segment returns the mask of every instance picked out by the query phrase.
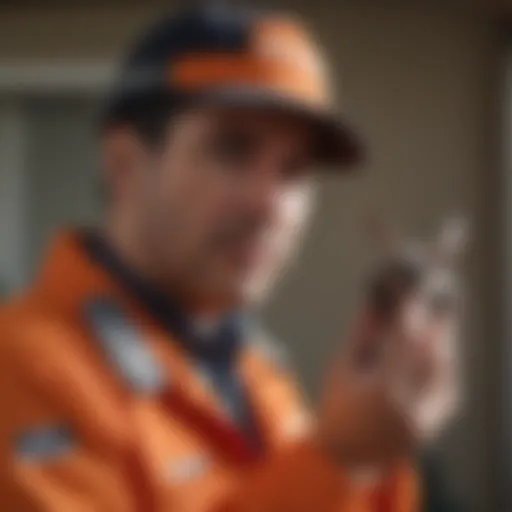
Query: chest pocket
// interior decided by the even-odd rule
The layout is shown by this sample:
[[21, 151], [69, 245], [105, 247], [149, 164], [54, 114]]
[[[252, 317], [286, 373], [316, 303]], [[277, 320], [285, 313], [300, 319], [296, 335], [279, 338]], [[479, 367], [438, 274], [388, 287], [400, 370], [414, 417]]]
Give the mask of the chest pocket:
[[223, 488], [232, 482], [232, 475], [215, 456], [207, 440], [198, 435], [200, 429], [188, 418], [186, 401], [169, 404], [165, 398], [173, 394], [171, 379], [164, 368], [149, 349], [138, 328], [115, 302], [107, 299], [96, 299], [86, 304], [85, 310], [86, 320], [109, 363], [128, 386], [134, 397], [132, 403], [127, 405], [130, 409], [134, 427], [138, 432], [138, 445], [136, 449], [140, 461], [145, 469], [143, 477], [149, 481], [151, 489], [163, 509], [169, 508], [169, 502], [175, 510], [196, 512], [211, 510], [212, 503], [223, 496]]
[[85, 447], [69, 428], [61, 424], [47, 424], [26, 428], [16, 434], [12, 443], [12, 454], [13, 464], [10, 476], [14, 481], [12, 487], [14, 493], [19, 493], [18, 501], [30, 502], [30, 509], [43, 510], [50, 510], [58, 512], [72, 510], [77, 512], [88, 511], [106, 512], [111, 510], [126, 511], [130, 510], [130, 503], [125, 488], [125, 482], [122, 478], [122, 468], [115, 467], [115, 461], [105, 459], [93, 451]]

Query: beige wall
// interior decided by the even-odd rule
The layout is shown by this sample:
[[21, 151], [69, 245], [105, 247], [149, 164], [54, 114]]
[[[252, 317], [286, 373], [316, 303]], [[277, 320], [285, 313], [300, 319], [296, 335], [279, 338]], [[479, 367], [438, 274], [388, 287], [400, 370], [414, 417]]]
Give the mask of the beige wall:
[[[498, 184], [497, 166], [493, 151], [497, 74], [496, 39], [491, 20], [467, 10], [443, 7], [443, 2], [415, 2], [415, 6], [401, 7], [396, 3], [360, 1], [344, 2], [304, 2], [301, 11], [321, 32], [322, 39], [343, 72], [341, 81], [348, 108], [366, 135], [371, 145], [371, 164], [361, 176], [344, 180], [332, 178], [325, 182], [319, 214], [299, 265], [281, 286], [267, 313], [271, 324], [289, 343], [306, 384], [312, 389], [331, 343], [340, 338], [371, 248], [362, 235], [361, 220], [367, 209], [381, 205], [412, 229], [434, 229], [444, 214], [458, 209], [469, 213], [475, 225], [473, 248], [468, 266], [470, 302], [465, 355], [468, 371], [468, 407], [466, 416], [446, 435], [446, 459], [458, 487], [471, 498], [477, 511], [493, 512], [491, 439], [494, 439], [496, 362], [500, 338], [496, 323], [497, 288], [496, 195]], [[130, 7], [119, 9], [0, 10], [0, 58], [55, 59], [63, 58], [108, 59], [116, 55], [123, 43], [153, 16], [153, 9]]]

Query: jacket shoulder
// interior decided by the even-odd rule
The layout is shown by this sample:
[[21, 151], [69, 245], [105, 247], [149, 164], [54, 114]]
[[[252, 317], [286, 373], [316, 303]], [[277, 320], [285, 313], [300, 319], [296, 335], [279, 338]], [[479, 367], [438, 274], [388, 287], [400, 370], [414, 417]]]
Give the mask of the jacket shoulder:
[[[8, 304], [0, 309], [0, 418], [16, 402], [18, 414], [12, 415], [10, 421], [0, 420], [0, 425], [5, 427], [8, 422], [13, 426], [35, 421], [58, 419], [80, 426], [95, 438], [104, 438], [104, 442], [115, 441], [114, 436], [122, 437], [124, 409], [119, 401], [115, 382], [88, 339], [83, 336], [79, 325], [30, 304], [24, 302]], [[99, 420], [103, 428], [97, 428]]]
[[289, 351], [284, 343], [269, 331], [260, 325], [256, 325], [250, 327], [249, 342], [249, 350], [276, 368], [283, 370], [290, 370], [292, 365]]
[[58, 351], [56, 349], [63, 339], [68, 338], [73, 334], [73, 329], [51, 313], [44, 311], [28, 300], [21, 300], [8, 303], [0, 308], [0, 367], [4, 364], [12, 364], [16, 362], [17, 367], [25, 365], [29, 366], [36, 365], [38, 360], [47, 362], [55, 357]]
[[35, 309], [31, 307], [27, 301], [17, 300], [2, 305], [0, 308], [0, 367], [9, 365], [19, 358], [24, 351], [26, 346], [31, 344], [38, 345], [36, 340], [44, 338], [44, 328], [39, 332], [39, 328], [44, 326], [44, 319]]

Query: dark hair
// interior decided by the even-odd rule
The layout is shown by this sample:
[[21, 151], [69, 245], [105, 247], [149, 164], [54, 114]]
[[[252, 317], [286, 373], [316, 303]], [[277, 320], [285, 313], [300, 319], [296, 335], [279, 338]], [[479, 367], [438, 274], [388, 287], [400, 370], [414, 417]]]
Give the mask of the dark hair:
[[154, 94], [136, 97], [126, 98], [107, 105], [102, 114], [100, 120], [100, 127], [102, 131], [118, 126], [127, 125], [134, 129], [146, 144], [153, 146], [159, 145], [163, 140], [168, 129], [170, 121], [183, 107], [182, 103], [177, 101], [177, 99], [167, 93], [163, 94]]
[[[151, 95], [128, 98], [114, 102], [110, 102], [102, 109], [99, 119], [100, 135], [111, 129], [120, 126], [129, 126], [149, 148], [158, 150], [163, 144], [171, 122], [177, 112], [182, 110], [182, 104], [177, 102], [167, 94], [163, 95]], [[110, 201], [111, 193], [109, 186], [103, 176], [99, 180], [98, 190], [103, 204], [107, 205]]]

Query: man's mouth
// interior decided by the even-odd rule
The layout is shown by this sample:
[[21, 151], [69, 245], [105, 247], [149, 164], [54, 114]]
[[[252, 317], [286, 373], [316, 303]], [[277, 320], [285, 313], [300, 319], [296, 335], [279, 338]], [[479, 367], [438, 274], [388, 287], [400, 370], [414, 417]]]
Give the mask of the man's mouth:
[[231, 243], [224, 244], [221, 250], [229, 263], [237, 267], [242, 267], [248, 269], [260, 265], [265, 258], [268, 252], [260, 239], [246, 239], [229, 242]]

